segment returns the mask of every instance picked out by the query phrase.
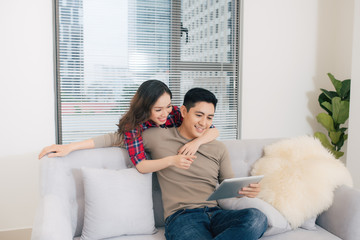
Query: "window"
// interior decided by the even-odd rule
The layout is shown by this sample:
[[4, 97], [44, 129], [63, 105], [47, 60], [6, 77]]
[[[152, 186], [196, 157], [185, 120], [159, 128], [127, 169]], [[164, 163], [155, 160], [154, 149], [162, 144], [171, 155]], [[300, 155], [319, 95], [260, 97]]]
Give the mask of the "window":
[[[157, 79], [166, 83], [173, 92], [173, 104], [180, 106], [185, 92], [193, 87], [204, 87], [215, 93], [219, 101], [213, 124], [220, 130], [220, 139], [237, 139], [238, 109], [238, 11], [230, 11], [238, 9], [237, 0], [227, 0], [226, 9], [219, 14], [216, 10], [217, 21], [227, 21], [227, 31], [213, 31], [213, 23], [207, 20], [208, 14], [213, 21], [213, 9], [218, 9], [223, 5], [223, 1], [210, 1], [210, 8], [207, 0], [188, 1], [184, 0], [104, 0], [100, 1], [90, 0], [56, 0], [57, 74], [57, 83], [58, 143], [67, 143], [81, 140], [105, 133], [116, 131], [119, 118], [127, 111], [130, 100], [140, 84], [147, 79]], [[206, 33], [210, 28], [210, 34]]]

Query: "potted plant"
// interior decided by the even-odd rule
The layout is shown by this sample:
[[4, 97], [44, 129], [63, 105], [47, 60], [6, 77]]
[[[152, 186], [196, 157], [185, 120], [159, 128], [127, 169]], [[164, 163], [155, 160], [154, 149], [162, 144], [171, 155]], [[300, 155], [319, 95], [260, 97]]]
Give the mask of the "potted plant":
[[318, 99], [320, 105], [327, 113], [319, 113], [316, 118], [319, 123], [328, 131], [328, 136], [321, 132], [317, 132], [313, 135], [320, 140], [323, 146], [330, 150], [337, 159], [344, 155], [344, 152], [340, 151], [345, 141], [347, 140], [348, 134], [346, 134], [347, 128], [340, 126], [346, 122], [349, 116], [350, 90], [350, 86], [351, 80], [349, 79], [341, 81], [336, 79], [332, 74], [328, 73], [328, 75], [336, 91], [329, 91], [321, 88], [322, 93], [320, 95]]

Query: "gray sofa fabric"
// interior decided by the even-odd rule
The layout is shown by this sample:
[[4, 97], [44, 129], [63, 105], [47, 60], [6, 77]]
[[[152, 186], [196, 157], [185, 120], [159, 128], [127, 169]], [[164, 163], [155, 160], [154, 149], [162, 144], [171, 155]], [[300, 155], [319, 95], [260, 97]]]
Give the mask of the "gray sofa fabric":
[[[262, 237], [261, 240], [314, 240], [312, 239], [321, 240], [339, 240], [341, 239], [334, 235], [319, 227], [317, 231], [310, 231], [302, 229], [297, 229], [293, 231], [277, 235], [266, 237]], [[109, 238], [105, 240], [146, 240], [144, 239], [151, 240], [165, 240], [164, 231], [164, 227], [161, 227], [157, 233], [153, 235], [145, 235], [129, 236], [125, 236], [113, 238]], [[76, 237], [75, 240], [80, 240], [80, 237]]]
[[346, 186], [343, 186], [338, 188], [335, 192], [334, 199], [332, 206], [318, 217], [316, 223], [342, 239], [351, 240], [360, 240], [360, 191], [355, 190]]
[[[124, 169], [132, 166], [125, 149], [115, 148], [108, 148], [75, 151], [65, 157], [53, 158], [44, 157], [41, 161], [41, 199], [34, 222], [32, 236], [32, 240], [64, 240], [79, 239], [83, 227], [84, 211], [84, 194], [81, 167], [113, 169]], [[346, 187], [341, 187], [335, 191], [334, 202], [330, 209], [319, 216], [317, 220], [317, 231], [311, 231], [300, 228], [286, 233], [260, 238], [266, 240], [285, 240], [322, 239], [330, 240], [334, 239], [355, 240], [360, 239], [360, 199], [360, 191]], [[223, 141], [228, 149], [234, 171], [236, 177], [248, 176], [254, 162], [262, 156], [264, 146], [277, 140], [275, 139], [265, 139], [261, 140], [229, 140]], [[161, 192], [155, 174], [153, 174], [153, 195], [155, 222], [158, 232], [153, 235], [123, 236], [111, 239], [130, 239], [134, 240], [147, 239], [164, 239], [164, 224]]]

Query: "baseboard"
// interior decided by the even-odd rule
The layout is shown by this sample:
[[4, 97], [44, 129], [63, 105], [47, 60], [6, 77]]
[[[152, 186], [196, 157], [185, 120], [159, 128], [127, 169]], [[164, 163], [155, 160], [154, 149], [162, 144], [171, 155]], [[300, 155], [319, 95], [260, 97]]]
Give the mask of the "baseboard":
[[31, 239], [31, 235], [32, 229], [30, 228], [23, 228], [25, 229], [20, 229], [4, 230], [0, 230], [0, 240], [29, 240]]

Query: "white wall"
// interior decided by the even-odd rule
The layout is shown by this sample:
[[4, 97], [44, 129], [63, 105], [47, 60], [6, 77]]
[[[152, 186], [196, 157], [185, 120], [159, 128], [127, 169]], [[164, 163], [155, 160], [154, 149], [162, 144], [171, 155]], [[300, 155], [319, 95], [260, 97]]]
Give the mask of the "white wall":
[[54, 112], [53, 44], [52, 1], [48, 0], [13, 0], [9, 1], [0, 1], [0, 82], [0, 114], [0, 149], [0, 230], [32, 227], [35, 209], [39, 199], [38, 178], [38, 172], [39, 162], [36, 157], [42, 147], [55, 141]]
[[349, 129], [350, 127], [349, 136], [347, 154], [347, 165], [349, 169], [353, 176], [354, 182], [356, 187], [360, 189], [360, 156], [359, 152], [360, 142], [360, 67], [359, 69], [360, 63], [360, 0], [355, 0], [354, 15], [354, 22], [353, 55], [352, 70], [351, 97], [350, 110]]
[[241, 125], [241, 138], [271, 138], [299, 136], [325, 130], [316, 121], [315, 117], [319, 112], [323, 111], [318, 105], [317, 99], [320, 93], [320, 88], [328, 89], [332, 87], [331, 83], [326, 74], [330, 72], [340, 79], [351, 78], [351, 63], [353, 20], [353, 0], [271, 0], [244, 0], [243, 13], [243, 56], [241, 60], [243, 63], [242, 76]]

